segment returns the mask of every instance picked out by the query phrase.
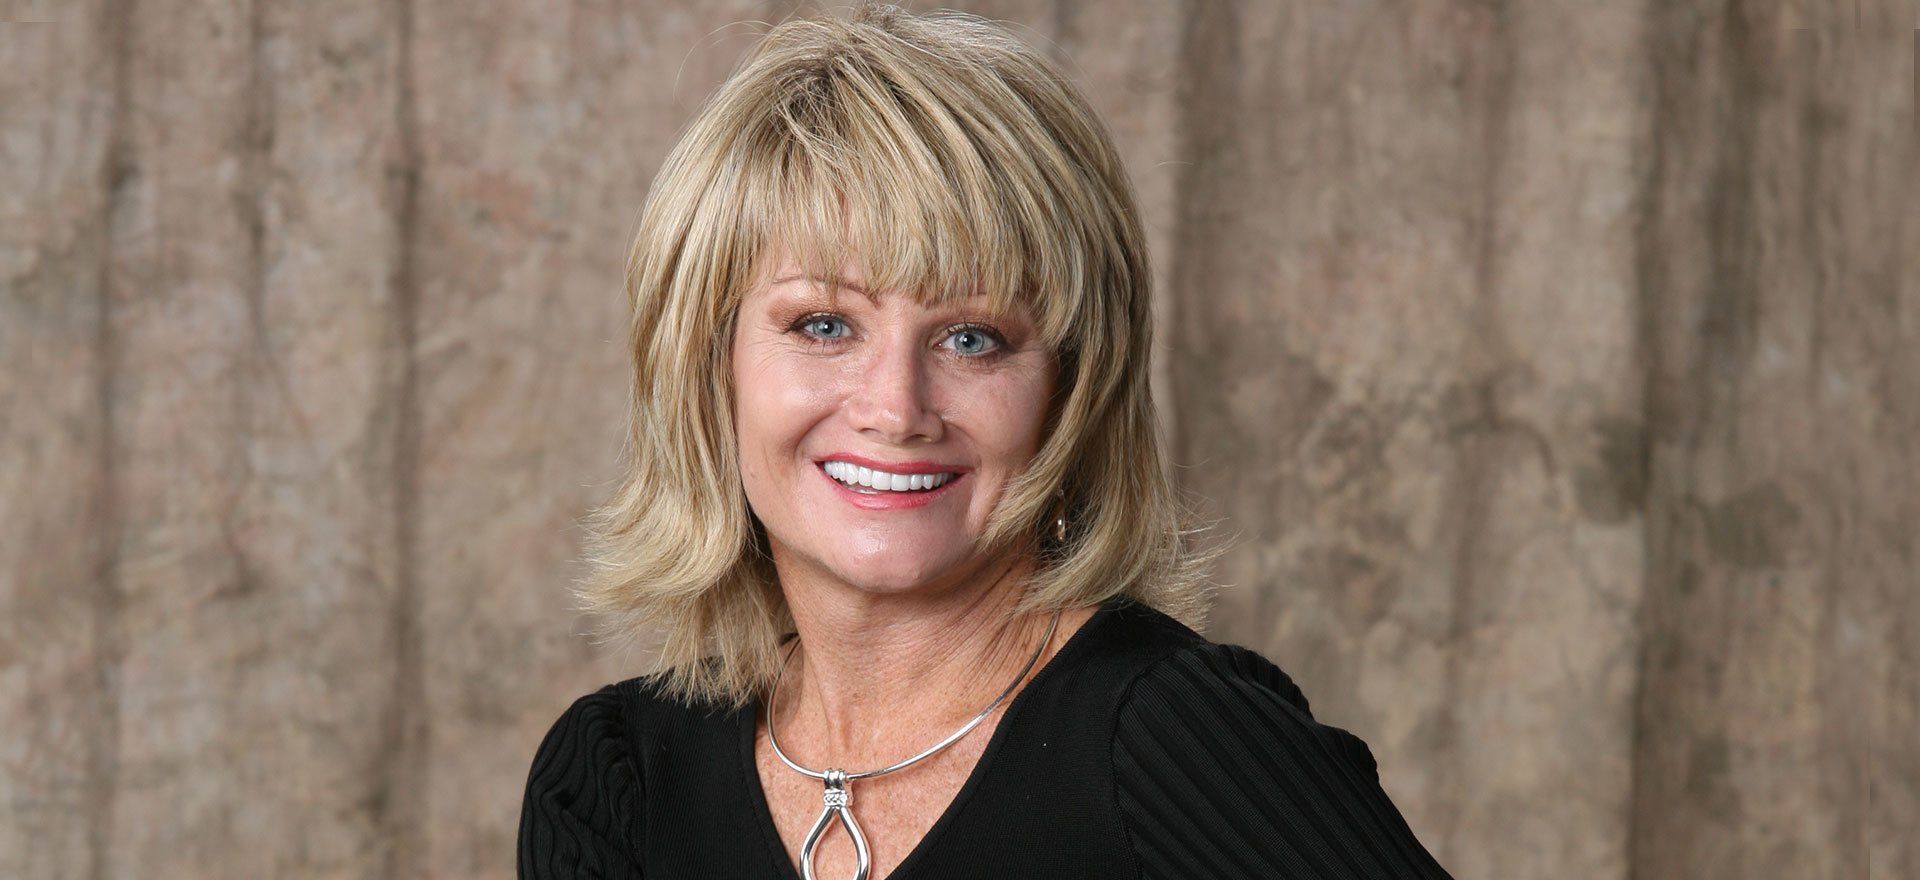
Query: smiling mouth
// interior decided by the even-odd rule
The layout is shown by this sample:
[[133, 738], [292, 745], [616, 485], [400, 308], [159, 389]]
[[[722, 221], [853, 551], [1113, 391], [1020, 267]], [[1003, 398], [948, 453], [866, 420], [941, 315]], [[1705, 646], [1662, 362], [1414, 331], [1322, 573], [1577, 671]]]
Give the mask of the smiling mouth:
[[935, 491], [959, 478], [958, 473], [895, 475], [875, 471], [840, 461], [828, 461], [818, 465], [828, 477], [853, 492], [864, 495], [913, 495]]

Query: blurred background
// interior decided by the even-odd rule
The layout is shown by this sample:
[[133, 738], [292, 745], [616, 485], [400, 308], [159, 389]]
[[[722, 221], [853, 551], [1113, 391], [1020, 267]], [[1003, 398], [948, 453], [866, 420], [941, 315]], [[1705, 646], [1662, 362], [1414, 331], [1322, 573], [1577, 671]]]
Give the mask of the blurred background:
[[[1208, 636], [1261, 649], [1301, 683], [1319, 719], [1357, 732], [1380, 759], [1383, 784], [1428, 849], [1463, 878], [1920, 878], [1920, 452], [1920, 222], [1915, 219], [1915, 12], [1894, 0], [1425, 0], [1338, 3], [1007, 0], [966, 4], [1062, 60], [1112, 127], [1138, 187], [1160, 283], [1156, 376], [1179, 480], [1235, 538]], [[632, 674], [640, 659], [594, 647], [565, 590], [580, 569], [578, 518], [611, 489], [626, 413], [622, 263], [648, 183], [683, 124], [790, 0], [379, 0], [14, 0], [0, 38], [0, 878], [509, 877], [525, 772], [541, 734], [573, 697]]]

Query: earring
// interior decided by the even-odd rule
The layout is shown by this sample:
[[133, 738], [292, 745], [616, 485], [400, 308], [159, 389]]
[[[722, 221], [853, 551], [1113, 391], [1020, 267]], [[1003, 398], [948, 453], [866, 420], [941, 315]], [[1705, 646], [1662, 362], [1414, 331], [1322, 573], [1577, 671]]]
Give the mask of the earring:
[[1054, 519], [1054, 534], [1056, 543], [1065, 544], [1067, 532], [1065, 518], [1066, 506], [1064, 490], [1063, 488], [1056, 491], [1056, 496], [1059, 500], [1055, 509], [1059, 512]]

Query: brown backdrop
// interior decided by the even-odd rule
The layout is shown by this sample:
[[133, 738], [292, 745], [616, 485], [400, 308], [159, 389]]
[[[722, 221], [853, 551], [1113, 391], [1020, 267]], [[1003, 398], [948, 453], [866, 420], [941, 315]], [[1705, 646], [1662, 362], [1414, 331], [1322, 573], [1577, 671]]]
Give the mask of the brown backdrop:
[[[1915, 222], [1914, 20], [1898, 3], [1859, 0], [1309, 3], [1007, 1], [963, 5], [1004, 20], [1072, 65], [1132, 162], [1164, 294], [1158, 374], [1180, 479], [1239, 535], [1210, 637], [1259, 647], [1299, 679], [1319, 715], [1372, 743], [1388, 790], [1438, 859], [1466, 877], [1920, 877], [1920, 573], [1913, 540], [1920, 529], [1920, 222]], [[789, 3], [409, 0], [369, 3], [81, 0], [7, 6], [0, 44], [0, 877], [508, 877], [521, 786], [537, 738], [569, 700], [633, 667], [590, 646], [566, 598], [585, 512], [613, 478], [625, 401], [620, 268], [645, 186], [681, 125], [753, 40]]]

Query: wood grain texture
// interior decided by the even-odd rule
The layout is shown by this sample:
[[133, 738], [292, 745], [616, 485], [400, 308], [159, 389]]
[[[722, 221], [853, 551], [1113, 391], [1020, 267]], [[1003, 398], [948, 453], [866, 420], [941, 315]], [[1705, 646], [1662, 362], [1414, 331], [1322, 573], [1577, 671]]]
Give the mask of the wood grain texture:
[[[1457, 877], [1920, 876], [1920, 448], [1920, 224], [1915, 221], [1914, 21], [1890, 2], [1747, 0], [1583, 4], [919, 1], [996, 17], [1064, 64], [1108, 122], [1136, 182], [1160, 292], [1155, 380], [1178, 479], [1236, 534], [1209, 636], [1258, 648], [1298, 679], [1319, 717], [1361, 735], [1413, 830]], [[568, 600], [584, 513], [612, 486], [627, 401], [621, 268], [644, 190], [682, 125], [789, 0], [689, 3], [398, 0], [346, 5], [239, 0], [85, 0], [0, 23], [0, 846], [4, 877], [509, 877], [518, 798], [537, 737], [568, 702], [632, 666], [588, 643]]]

